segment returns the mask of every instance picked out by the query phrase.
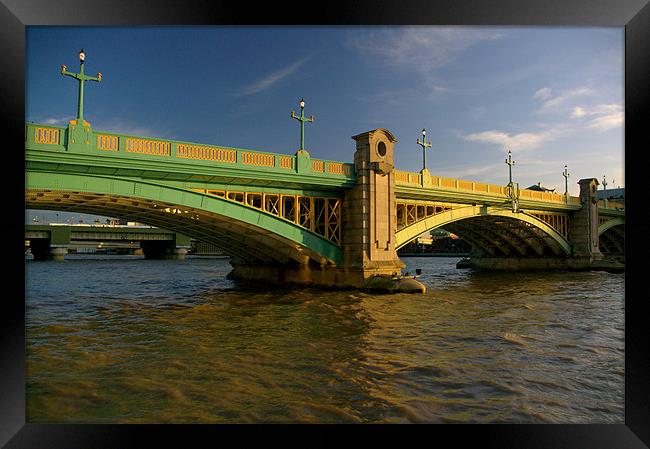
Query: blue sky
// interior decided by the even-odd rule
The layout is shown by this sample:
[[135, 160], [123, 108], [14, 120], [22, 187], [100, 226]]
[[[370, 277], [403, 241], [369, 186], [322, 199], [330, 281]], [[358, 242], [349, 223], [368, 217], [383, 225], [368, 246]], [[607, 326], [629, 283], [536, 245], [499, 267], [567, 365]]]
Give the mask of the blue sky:
[[86, 73], [103, 75], [102, 83], [87, 83], [84, 116], [95, 129], [292, 154], [299, 146], [299, 123], [289, 118], [292, 110], [299, 112], [298, 100], [305, 98], [305, 115], [314, 115], [317, 121], [306, 124], [305, 148], [316, 158], [353, 161], [353, 135], [382, 126], [396, 135], [396, 168], [418, 172], [422, 167], [422, 149], [415, 143], [424, 127], [433, 145], [426, 157], [431, 174], [501, 184], [507, 184], [506, 150], [511, 149], [516, 164], [512, 176], [523, 188], [538, 182], [564, 193], [563, 167], [569, 164], [571, 194], [578, 195], [578, 179], [607, 175], [608, 187], [624, 186], [624, 29], [620, 27], [380, 27], [376, 26], [338, 27], [36, 27], [27, 27], [26, 120], [62, 125], [76, 115], [77, 82], [60, 74], [61, 63], [78, 72], [78, 49], [86, 51]]

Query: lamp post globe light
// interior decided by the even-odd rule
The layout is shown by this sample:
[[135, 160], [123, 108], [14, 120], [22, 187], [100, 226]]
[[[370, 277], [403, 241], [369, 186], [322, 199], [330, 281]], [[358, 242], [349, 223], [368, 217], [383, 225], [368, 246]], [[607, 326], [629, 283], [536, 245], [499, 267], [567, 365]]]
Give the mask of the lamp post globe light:
[[515, 161], [512, 160], [511, 151], [512, 150], [508, 150], [508, 159], [505, 160], [505, 162], [509, 167], [509, 185], [513, 184], [512, 183], [512, 166], [515, 165]]

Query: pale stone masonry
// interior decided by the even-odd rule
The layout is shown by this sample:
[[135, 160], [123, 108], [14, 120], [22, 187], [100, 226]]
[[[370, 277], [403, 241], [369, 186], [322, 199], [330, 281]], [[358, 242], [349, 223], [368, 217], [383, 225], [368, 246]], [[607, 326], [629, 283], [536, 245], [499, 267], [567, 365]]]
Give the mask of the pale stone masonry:
[[574, 213], [571, 220], [571, 240], [573, 247], [573, 257], [589, 259], [589, 261], [600, 260], [603, 256], [599, 249], [599, 242], [598, 227], [599, 223], [598, 214], [598, 201], [597, 192], [598, 180], [593, 178], [579, 180], [580, 190], [580, 200], [582, 208]]
[[394, 160], [394, 145], [397, 140], [387, 129], [375, 129], [352, 137], [357, 142], [354, 159], [357, 184], [346, 193], [344, 204], [343, 227], [343, 241], [344, 257], [343, 268], [351, 270], [360, 270], [364, 279], [376, 274], [400, 274], [404, 265], [397, 255], [395, 248], [396, 217], [395, 212], [396, 206]]

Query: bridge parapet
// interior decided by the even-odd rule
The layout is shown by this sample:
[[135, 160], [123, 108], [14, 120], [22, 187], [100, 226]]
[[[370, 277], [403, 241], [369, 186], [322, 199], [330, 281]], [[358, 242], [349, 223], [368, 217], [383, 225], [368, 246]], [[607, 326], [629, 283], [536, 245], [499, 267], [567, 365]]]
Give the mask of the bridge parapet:
[[[413, 187], [419, 187], [422, 191], [439, 192], [443, 191], [456, 192], [465, 192], [480, 195], [488, 195], [494, 197], [501, 198], [505, 201], [509, 199], [506, 190], [506, 186], [459, 179], [436, 176], [431, 175], [429, 176], [419, 173], [395, 170], [396, 186]], [[580, 206], [580, 198], [571, 196], [567, 199], [565, 195], [548, 192], [543, 192], [525, 189], [519, 190], [520, 200], [560, 204], [564, 204]]]
[[174, 160], [180, 162], [194, 164], [201, 167], [212, 166], [237, 169], [256, 170], [267, 172], [292, 173], [337, 179], [351, 182], [355, 181], [354, 164], [335, 161], [311, 158], [305, 154], [301, 155], [302, 159], [307, 159], [306, 163], [299, 163], [296, 155], [273, 153], [240, 148], [195, 143], [158, 138], [127, 135], [102, 131], [90, 131], [87, 135], [87, 140], [83, 142], [74, 142], [70, 128], [33, 123], [26, 123], [25, 146], [27, 150], [42, 150], [112, 156], [112, 157], [158, 161]]

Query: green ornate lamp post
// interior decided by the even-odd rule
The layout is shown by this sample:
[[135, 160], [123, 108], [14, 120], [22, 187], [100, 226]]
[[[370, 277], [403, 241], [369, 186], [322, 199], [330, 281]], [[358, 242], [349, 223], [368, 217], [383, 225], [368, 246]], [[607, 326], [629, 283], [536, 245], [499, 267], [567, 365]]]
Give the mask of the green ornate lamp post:
[[512, 178], [512, 167], [515, 163], [511, 156], [511, 152], [509, 149], [508, 154], [508, 159], [505, 160], [505, 162], [509, 167], [509, 175], [508, 192], [512, 202], [512, 211], [517, 213], [518, 205], [518, 190], [513, 183]]
[[603, 195], [604, 203], [604, 207], [607, 208], [607, 192], [606, 190], [607, 184], [605, 175], [603, 175], [603, 190], [604, 194]]
[[88, 125], [83, 119], [83, 107], [84, 85], [84, 81], [92, 81], [101, 82], [102, 78], [102, 74], [98, 73], [96, 77], [85, 75], [84, 70], [85, 53], [82, 48], [79, 53], [80, 65], [80, 72], [78, 73], [68, 72], [66, 64], [61, 66], [61, 74], [65, 76], [66, 75], [76, 79], [79, 83], [78, 108], [76, 124], [83, 125]]
[[308, 118], [304, 116], [304, 110], [305, 104], [304, 99], [300, 99], [300, 106], [301, 110], [300, 112], [300, 116], [295, 115], [294, 111], [291, 112], [291, 117], [299, 121], [301, 129], [300, 138], [300, 147], [299, 152], [304, 152], [304, 126], [305, 122], [314, 122], [314, 117], [313, 115]]
[[422, 171], [423, 173], [426, 169], [426, 148], [428, 147], [432, 147], [432, 143], [431, 142], [427, 143], [426, 140], [426, 130], [424, 129], [423, 128], [422, 133], [423, 139], [421, 143], [419, 139], [418, 139], [416, 143], [422, 147], [423, 155], [423, 167]]
[[568, 172], [567, 165], [565, 165], [564, 168], [564, 172], [562, 173], [565, 178], [565, 200], [568, 202], [569, 195], [568, 190], [568, 179], [570, 175]]

